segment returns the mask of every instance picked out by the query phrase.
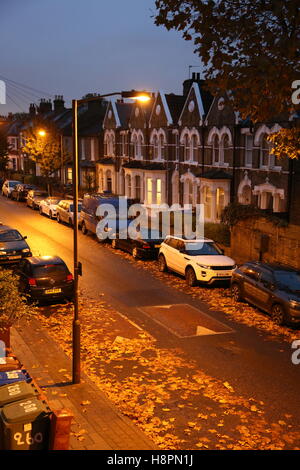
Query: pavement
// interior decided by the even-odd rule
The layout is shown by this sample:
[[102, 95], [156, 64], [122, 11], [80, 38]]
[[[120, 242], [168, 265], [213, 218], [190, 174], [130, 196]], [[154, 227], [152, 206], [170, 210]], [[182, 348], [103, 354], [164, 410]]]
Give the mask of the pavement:
[[33, 320], [29, 324], [24, 322], [12, 328], [11, 335], [11, 347], [13, 352], [28, 371], [38, 385], [45, 393], [49, 404], [52, 409], [69, 409], [73, 416], [70, 440], [70, 450], [150, 450], [155, 448], [153, 443], [127, 418], [120, 413], [101, 391], [84, 373], [81, 377], [81, 383], [74, 385], [71, 380], [72, 372], [72, 366], [71, 361], [64, 352], [50, 337], [45, 329], [41, 327], [37, 320]]

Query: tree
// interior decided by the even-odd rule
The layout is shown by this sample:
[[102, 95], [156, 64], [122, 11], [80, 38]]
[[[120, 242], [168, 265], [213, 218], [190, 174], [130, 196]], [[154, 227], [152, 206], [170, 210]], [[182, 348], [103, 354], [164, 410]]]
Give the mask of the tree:
[[35, 121], [33, 126], [22, 133], [27, 143], [22, 148], [22, 152], [24, 153], [35, 162], [39, 164], [42, 175], [48, 178], [52, 176], [55, 172], [63, 166], [70, 157], [69, 153], [62, 148], [61, 143], [61, 138], [59, 133], [56, 128], [52, 123], [40, 121]]
[[4, 133], [0, 133], [0, 171], [4, 171], [7, 169], [9, 161], [9, 146], [7, 142], [7, 138], [5, 134]]
[[0, 268], [0, 328], [5, 325], [9, 326], [19, 319], [23, 317], [30, 317], [34, 312], [34, 308], [29, 306], [26, 302], [26, 299], [19, 293], [18, 288], [18, 279], [11, 271], [4, 269]]
[[[300, 106], [292, 102], [292, 83], [300, 77], [300, 13], [299, 0], [156, 0], [155, 24], [165, 26], [168, 30], [173, 29], [181, 31], [184, 39], [194, 41], [195, 51], [200, 57], [204, 66], [204, 74], [209, 90], [214, 94], [224, 91], [229, 91], [233, 105], [243, 118], [250, 117], [253, 122], [273, 120], [282, 113], [287, 114], [295, 112]], [[294, 145], [299, 148], [299, 130], [294, 133]]]

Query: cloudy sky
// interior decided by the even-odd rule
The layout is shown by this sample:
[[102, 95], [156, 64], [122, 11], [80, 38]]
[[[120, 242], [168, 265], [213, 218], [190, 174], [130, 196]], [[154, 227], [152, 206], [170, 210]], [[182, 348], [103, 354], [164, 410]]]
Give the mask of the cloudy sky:
[[[0, 76], [13, 80], [18, 84], [7, 82], [7, 105], [0, 104], [0, 115], [11, 111], [26, 111], [29, 102], [40, 99], [39, 93], [29, 89], [19, 88], [19, 83], [51, 95], [60, 94], [65, 96], [68, 106], [71, 98], [79, 98], [89, 92], [107, 93], [127, 89], [145, 89], [153, 91], [162, 90], [169, 92], [181, 93], [183, 80], [188, 78], [190, 65], [200, 66], [199, 58], [193, 53], [193, 43], [184, 41], [179, 33], [155, 26], [152, 16], [154, 9], [155, 0], [0, 0], [0, 7]], [[190, 70], [200, 72], [200, 68]]]

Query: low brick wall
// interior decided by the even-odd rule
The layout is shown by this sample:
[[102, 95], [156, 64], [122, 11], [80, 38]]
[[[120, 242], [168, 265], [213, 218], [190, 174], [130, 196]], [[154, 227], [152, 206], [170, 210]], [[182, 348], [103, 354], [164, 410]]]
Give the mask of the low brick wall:
[[[231, 238], [231, 256], [235, 259], [237, 263], [243, 263], [247, 261], [256, 260], [260, 259], [265, 262], [273, 262], [288, 265], [296, 269], [300, 269], [300, 226], [292, 225], [285, 227], [278, 227], [269, 221], [263, 218], [249, 219], [240, 222], [233, 227]], [[265, 237], [263, 241], [261, 237]]]

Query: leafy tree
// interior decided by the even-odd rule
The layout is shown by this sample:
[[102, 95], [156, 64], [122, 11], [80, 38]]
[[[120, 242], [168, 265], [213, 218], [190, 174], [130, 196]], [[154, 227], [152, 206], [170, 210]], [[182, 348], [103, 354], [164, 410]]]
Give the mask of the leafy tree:
[[5, 171], [7, 168], [9, 161], [9, 156], [8, 158], [9, 152], [9, 145], [8, 145], [6, 136], [4, 133], [0, 133], [0, 171]]
[[19, 293], [18, 288], [18, 279], [11, 271], [0, 268], [0, 327], [4, 325], [12, 325], [14, 322], [23, 317], [27, 317], [31, 316], [34, 312], [34, 307], [30, 307], [26, 302], [26, 299]]
[[42, 175], [48, 178], [50, 177], [68, 161], [70, 157], [69, 153], [61, 146], [61, 138], [56, 128], [53, 124], [48, 122], [36, 121], [33, 127], [22, 133], [27, 143], [22, 148], [22, 152], [39, 165]]
[[[298, 105], [292, 104], [292, 84], [300, 75], [300, 11], [299, 0], [156, 0], [155, 24], [165, 26], [168, 30], [173, 29], [181, 31], [184, 39], [194, 41], [195, 51], [200, 57], [204, 66], [204, 75], [210, 90], [214, 95], [221, 91], [231, 91], [230, 97], [234, 106], [244, 118], [250, 117], [253, 122], [273, 120], [282, 113], [293, 113]], [[299, 148], [299, 133], [290, 137], [298, 137]], [[279, 142], [280, 134], [276, 140]], [[297, 147], [297, 141], [293, 142]]]

